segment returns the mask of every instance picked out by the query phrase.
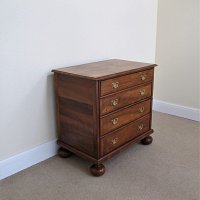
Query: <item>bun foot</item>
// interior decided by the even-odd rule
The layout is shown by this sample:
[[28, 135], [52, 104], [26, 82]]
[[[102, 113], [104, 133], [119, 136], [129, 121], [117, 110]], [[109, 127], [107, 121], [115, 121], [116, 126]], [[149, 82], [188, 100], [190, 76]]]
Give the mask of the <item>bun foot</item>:
[[141, 140], [141, 143], [144, 145], [148, 145], [152, 143], [153, 139], [151, 136], [149, 136], [145, 137], [145, 138]]
[[93, 176], [102, 176], [105, 172], [105, 166], [102, 164], [94, 164], [90, 167], [90, 171]]
[[71, 156], [72, 154], [73, 153], [61, 147], [58, 149], [58, 155], [62, 158], [67, 158]]

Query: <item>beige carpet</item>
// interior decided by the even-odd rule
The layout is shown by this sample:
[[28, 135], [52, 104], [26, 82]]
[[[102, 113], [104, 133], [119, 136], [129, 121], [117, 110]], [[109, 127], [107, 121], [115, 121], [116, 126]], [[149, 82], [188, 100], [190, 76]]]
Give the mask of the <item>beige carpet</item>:
[[155, 131], [154, 136], [154, 142], [148, 146], [144, 146], [137, 144], [130, 147], [105, 163], [106, 169], [107, 170], [104, 176], [96, 178], [91, 176], [88, 170], [90, 163], [75, 156], [67, 159], [62, 159], [56, 156], [6, 179], [0, 181], [0, 200], [199, 200], [199, 153], [198, 145], [199, 139], [199, 124], [193, 121], [164, 114], [158, 113], [154, 113], [153, 123], [153, 127]]

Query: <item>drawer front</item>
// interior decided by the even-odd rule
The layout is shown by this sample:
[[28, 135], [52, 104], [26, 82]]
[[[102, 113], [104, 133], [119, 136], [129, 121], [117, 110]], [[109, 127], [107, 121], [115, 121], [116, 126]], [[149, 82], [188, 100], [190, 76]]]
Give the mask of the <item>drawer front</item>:
[[117, 148], [121, 146], [127, 142], [131, 140], [144, 133], [150, 129], [150, 115], [147, 115], [131, 123], [126, 126], [121, 128], [114, 132], [105, 136], [101, 139], [101, 156], [103, 156], [107, 154]]
[[148, 70], [140, 72], [127, 75], [122, 76], [115, 78], [103, 81], [101, 81], [101, 96], [108, 94], [125, 89], [126, 88], [134, 86], [148, 82], [153, 80], [153, 69], [149, 70]]
[[146, 85], [127, 90], [122, 92], [105, 97], [100, 100], [100, 111], [101, 115], [111, 112], [120, 108], [126, 106], [130, 104], [146, 98], [151, 96], [152, 94], [151, 88], [151, 84], [147, 84], [149, 85]]
[[117, 128], [126, 124], [143, 116], [149, 113], [150, 112], [151, 104], [151, 100], [148, 100], [141, 103], [139, 103], [128, 108], [126, 108], [115, 113], [102, 118], [100, 122], [101, 130], [101, 135], [103, 135]]

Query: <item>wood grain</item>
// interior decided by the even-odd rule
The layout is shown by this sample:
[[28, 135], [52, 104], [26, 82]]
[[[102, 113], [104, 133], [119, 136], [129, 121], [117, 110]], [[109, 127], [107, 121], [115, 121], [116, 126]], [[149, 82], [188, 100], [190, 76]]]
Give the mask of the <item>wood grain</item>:
[[151, 69], [157, 65], [155, 64], [144, 63], [138, 62], [130, 61], [115, 59], [110, 59], [112, 60], [108, 60], [91, 63], [74, 66], [70, 67], [66, 67], [52, 70], [54, 72], [62, 74], [66, 74], [74, 76], [83, 77], [87, 79], [100, 80], [102, 80], [117, 76], [128, 74], [135, 72], [142, 71], [146, 69]]
[[[120, 108], [136, 102], [149, 97], [152, 95], [151, 88], [151, 84], [147, 84], [149, 85], [144, 85], [126, 90], [123, 91], [112, 95], [107, 96], [101, 99], [100, 104], [100, 111], [101, 115], [104, 115], [108, 113], [116, 110]], [[144, 90], [144, 94], [142, 96], [141, 92], [143, 92]], [[116, 102], [116, 105], [113, 105], [113, 102]]]
[[[150, 117], [151, 116], [147, 115], [133, 122], [128, 125], [117, 130], [116, 131], [106, 135], [101, 139], [101, 155], [103, 156], [115, 149], [127, 142], [133, 139], [139, 135], [149, 130], [150, 129], [149, 124], [150, 126], [150, 120], [149, 122]], [[142, 130], [139, 129], [139, 126], [143, 126]]]
[[[141, 117], [149, 113], [150, 113], [151, 100], [147, 100], [147, 101], [142, 102], [121, 110], [102, 118], [101, 121], [100, 128], [101, 126], [101, 135], [103, 135], [124, 125]], [[114, 122], [116, 123], [113, 123]]]
[[93, 157], [98, 158], [97, 138], [98, 136], [96, 130], [99, 125], [98, 121], [96, 119], [96, 112], [97, 108], [96, 99], [96, 81], [74, 77], [69, 76], [60, 74], [57, 74], [56, 78], [57, 90], [56, 88], [57, 99], [58, 103], [57, 110], [59, 121], [59, 140], [63, 142], [72, 146], [78, 150], [82, 151]]
[[57, 80], [57, 84], [58, 86], [57, 91], [57, 95], [63, 97], [77, 101], [85, 103], [90, 105], [94, 105], [95, 101], [96, 91], [96, 83], [95, 81], [71, 76], [59, 74]]
[[79, 102], [74, 101], [67, 99], [61, 98], [59, 99], [60, 107], [60, 139], [62, 141], [73, 146], [78, 149], [91, 155], [95, 155], [94, 147], [94, 143], [93, 136], [94, 138], [93, 117], [93, 107]]
[[[153, 69], [149, 70], [148, 70], [140, 72], [130, 74], [122, 76], [121, 76], [114, 78], [102, 81], [101, 82], [101, 96], [111, 93], [119, 91], [124, 89], [127, 88], [141, 84], [152, 81], [153, 73]], [[115, 84], [117, 85], [114, 85]]]

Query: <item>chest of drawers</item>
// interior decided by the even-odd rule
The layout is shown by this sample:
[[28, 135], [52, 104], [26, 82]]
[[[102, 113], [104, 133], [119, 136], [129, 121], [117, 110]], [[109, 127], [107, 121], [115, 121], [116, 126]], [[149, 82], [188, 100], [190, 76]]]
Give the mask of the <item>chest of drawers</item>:
[[154, 70], [155, 64], [151, 64], [129, 61], [113, 59], [71, 67], [62, 68], [53, 70], [54, 74], [54, 80], [56, 101], [58, 136], [58, 144], [60, 147], [58, 154], [62, 157], [68, 157], [73, 154], [77, 155], [94, 163], [90, 168], [91, 173], [95, 176], [103, 175], [105, 171], [104, 161], [108, 159], [129, 145], [139, 141], [143, 144], [149, 144], [153, 141], [150, 135], [154, 132], [151, 127], [152, 111], [152, 104], [153, 84]]

